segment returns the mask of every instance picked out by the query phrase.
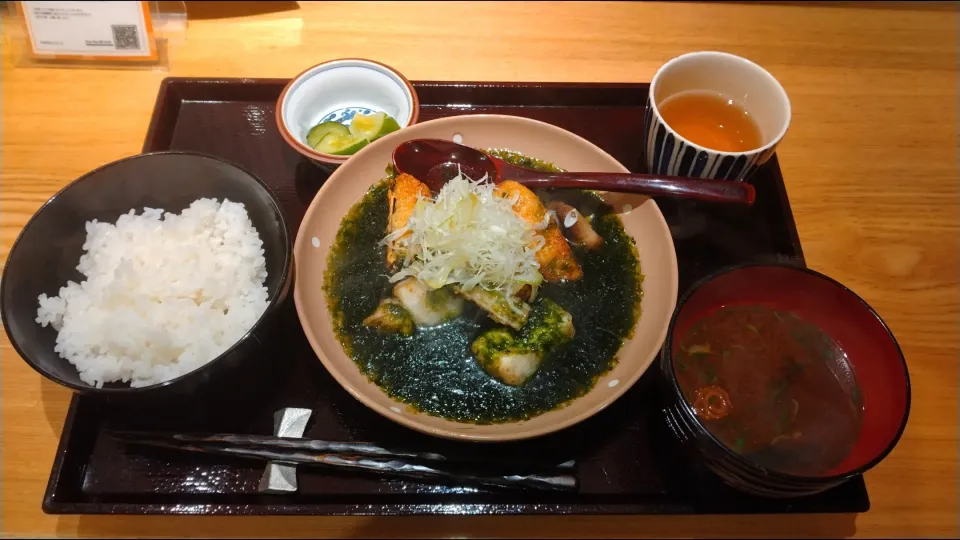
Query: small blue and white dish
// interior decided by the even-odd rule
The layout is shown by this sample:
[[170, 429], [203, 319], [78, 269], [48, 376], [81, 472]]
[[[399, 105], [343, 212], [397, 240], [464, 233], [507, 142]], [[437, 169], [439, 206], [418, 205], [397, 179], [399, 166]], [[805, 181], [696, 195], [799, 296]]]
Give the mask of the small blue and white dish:
[[321, 153], [307, 143], [307, 135], [311, 128], [323, 122], [332, 121], [348, 125], [355, 115], [383, 112], [395, 119], [401, 129], [416, 124], [419, 116], [419, 100], [415, 89], [408, 79], [391, 67], [374, 61], [362, 59], [338, 59], [321, 63], [306, 70], [291, 80], [281, 93], [276, 106], [276, 122], [282, 137], [292, 148], [325, 170], [332, 171], [352, 156]]

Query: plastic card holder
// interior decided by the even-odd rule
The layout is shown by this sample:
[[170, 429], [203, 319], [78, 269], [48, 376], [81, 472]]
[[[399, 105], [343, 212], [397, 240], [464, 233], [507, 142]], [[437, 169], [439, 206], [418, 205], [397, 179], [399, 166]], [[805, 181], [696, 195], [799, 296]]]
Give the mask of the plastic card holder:
[[32, 67], [93, 67], [129, 69], [167, 70], [169, 66], [168, 45], [170, 41], [182, 39], [186, 29], [186, 11], [184, 2], [112, 1], [19, 1], [10, 3], [5, 23], [5, 46], [12, 48], [18, 65]]

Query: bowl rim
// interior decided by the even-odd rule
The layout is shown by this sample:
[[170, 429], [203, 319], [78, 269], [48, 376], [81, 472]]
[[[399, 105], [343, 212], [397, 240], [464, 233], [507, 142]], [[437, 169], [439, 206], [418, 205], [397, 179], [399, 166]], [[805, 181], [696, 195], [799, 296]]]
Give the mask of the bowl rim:
[[[609, 397], [592, 407], [553, 425], [523, 432], [495, 435], [453, 431], [447, 428], [424, 425], [414, 419], [419, 415], [426, 415], [452, 423], [467, 425], [473, 424], [458, 422], [418, 411], [413, 415], [392, 414], [389, 409], [368, 398], [358, 389], [347, 383], [344, 376], [320, 350], [316, 334], [304, 320], [302, 283], [299, 279], [295, 284], [293, 295], [299, 321], [314, 353], [326, 370], [343, 389], [369, 409], [398, 424], [425, 434], [450, 440], [492, 444], [532, 439], [561, 431], [595, 416], [621, 398], [656, 363], [659, 353], [655, 352], [643, 370], [637, 370], [628, 378], [621, 378]], [[608, 157], [627, 173], [627, 168], [609, 153], [583, 137], [547, 122], [519, 116], [500, 114], [474, 114], [463, 116], [444, 117], [430, 120], [419, 125], [440, 125], [459, 122], [495, 119], [536, 124], [542, 128], [572, 136]], [[678, 267], [674, 242], [667, 223], [655, 200], [651, 197], [650, 202], [654, 203], [659, 219], [663, 224], [674, 255], [671, 259], [672, 303], [676, 306], [679, 283]], [[295, 264], [299, 265], [299, 257], [307, 248], [308, 236], [302, 223], [294, 243]], [[304, 218], [318, 211], [322, 194], [332, 184], [328, 178], [314, 197], [304, 214]], [[402, 129], [385, 137], [360, 150], [356, 155], [366, 152], [376, 144], [388, 144], [384, 141], [400, 140]], [[664, 324], [657, 339], [662, 346], [669, 331], [669, 324]], [[542, 414], [562, 410], [585, 394]], [[387, 398], [399, 405], [409, 406], [388, 396]], [[524, 420], [504, 424], [518, 424]], [[382, 393], [383, 389], [371, 382]], [[330, 176], [340, 173], [340, 168]], [[343, 348], [338, 340], [337, 346]]]
[[[723, 452], [727, 458], [750, 470], [754, 470], [775, 479], [782, 479], [788, 483], [811, 482], [828, 484], [840, 482], [870, 470], [888, 456], [900, 441], [907, 425], [911, 407], [911, 387], [909, 373], [904, 354], [898, 342], [887, 324], [869, 304], [852, 290], [835, 279], [808, 267], [790, 263], [748, 262], [723, 267], [700, 279], [690, 286], [678, 301], [668, 327], [668, 331], [661, 350], [661, 356], [667, 361], [663, 375], [672, 391], [671, 399], [678, 398], [686, 415], [692, 419], [698, 435], [705, 435], [712, 444]], [[687, 301], [706, 284], [722, 276], [750, 268], [775, 268], [804, 273], [826, 281], [845, 293], [851, 295], [881, 325], [895, 349], [899, 363], [902, 368], [905, 386], [905, 406], [898, 430], [885, 449], [864, 465], [843, 473], [826, 476], [804, 476], [781, 472], [758, 465], [730, 449], [702, 424], [683, 395], [673, 369], [673, 358], [671, 353], [675, 324]]]
[[309, 72], [321, 66], [337, 62], [350, 61], [372, 64], [385, 69], [397, 76], [404, 84], [412, 99], [410, 120], [403, 128], [418, 124], [420, 109], [420, 101], [415, 87], [404, 75], [394, 68], [386, 64], [370, 59], [358, 57], [344, 57], [321, 62], [305, 69], [289, 80], [282, 90], [276, 102], [274, 115], [278, 130], [285, 142], [298, 152], [306, 157], [327, 163], [340, 164], [353, 156], [336, 155], [319, 152], [305, 145], [289, 131], [283, 119], [283, 110], [289, 94], [289, 90]]
[[[215, 155], [191, 151], [168, 150], [137, 154], [118, 159], [100, 166], [82, 175], [59, 190], [38, 208], [25, 224], [8, 252], [0, 282], [0, 316], [7, 338], [18, 355], [37, 372], [50, 380], [79, 392], [105, 395], [121, 395], [142, 394], [163, 388], [170, 387], [209, 369], [217, 362], [231, 353], [248, 340], [270, 315], [279, 309], [280, 304], [277, 300], [292, 278], [293, 254], [292, 240], [288, 222], [281, 203], [270, 187], [259, 177], [241, 165]], [[6, 290], [7, 268], [11, 262], [24, 234], [39, 216], [61, 195], [90, 177], [108, 168], [124, 162], [167, 155], [182, 155], [218, 161], [241, 171], [256, 181], [266, 192], [280, 219], [280, 228], [285, 247], [283, 270], [283, 275], [276, 289], [268, 298], [267, 307], [247, 332], [228, 348], [218, 355], [201, 366], [172, 379], [148, 386], [138, 387], [98, 387], [90, 385], [82, 385], [63, 380], [43, 368], [25, 353], [12, 335], [7, 322], [7, 299]]]

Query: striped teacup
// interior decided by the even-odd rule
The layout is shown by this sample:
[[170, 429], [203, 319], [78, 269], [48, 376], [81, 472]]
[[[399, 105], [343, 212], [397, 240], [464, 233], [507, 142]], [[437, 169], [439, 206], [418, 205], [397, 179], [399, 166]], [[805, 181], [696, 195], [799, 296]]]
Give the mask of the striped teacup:
[[[770, 158], [787, 131], [791, 115], [791, 106], [785, 90], [770, 73], [749, 60], [723, 52], [704, 51], [684, 54], [669, 61], [658, 70], [651, 83], [645, 116], [644, 147], [648, 171], [656, 174], [730, 180], [746, 180]], [[721, 151], [698, 145], [682, 137], [664, 121], [658, 106], [677, 94], [694, 91], [715, 92], [739, 101], [759, 127], [761, 144], [756, 148], [740, 152]]]

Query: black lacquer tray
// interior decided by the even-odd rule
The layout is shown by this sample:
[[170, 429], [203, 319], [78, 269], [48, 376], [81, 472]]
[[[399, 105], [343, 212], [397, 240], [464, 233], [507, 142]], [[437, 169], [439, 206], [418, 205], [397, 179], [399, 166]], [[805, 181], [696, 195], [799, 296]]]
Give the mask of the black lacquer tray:
[[[862, 476], [819, 495], [800, 499], [770, 500], [743, 495], [725, 486], [697, 463], [684, 458], [661, 423], [654, 394], [656, 370], [651, 370], [615, 404], [589, 420], [554, 435], [520, 443], [483, 446], [482, 451], [546, 456], [559, 451], [578, 460], [579, 493], [497, 492], [339, 474], [323, 470], [301, 470], [297, 494], [267, 495], [256, 492], [264, 463], [148, 449], [125, 448], [105, 434], [108, 428], [121, 428], [271, 434], [273, 412], [283, 407], [307, 407], [314, 411], [307, 437], [341, 440], [371, 440], [385, 445], [426, 446], [451, 454], [481, 451], [476, 445], [437, 440], [398, 426], [364, 407], [337, 384], [311, 352], [290, 302], [270, 350], [275, 367], [268, 391], [250, 397], [245, 408], [218, 411], [216, 403], [196, 403], [193, 415], [140, 415], [132, 426], [129, 416], [86, 395], [73, 397], [43, 503], [47, 513], [112, 514], [227, 514], [231, 515], [590, 514], [806, 513], [868, 511], [869, 502]], [[218, 155], [241, 165], [264, 179], [281, 199], [292, 228], [298, 228], [305, 209], [327, 176], [286, 145], [274, 125], [275, 102], [287, 80], [276, 79], [167, 79], [162, 83], [143, 151], [189, 150]], [[417, 82], [416, 87], [422, 103], [421, 121], [447, 116], [482, 113], [519, 115], [545, 121], [579, 134], [607, 151], [633, 171], [642, 171], [642, 127], [647, 84], [580, 84]], [[803, 256], [776, 157], [752, 179], [757, 189], [757, 204], [751, 208], [658, 200], [674, 237], [679, 263], [681, 295], [695, 280], [720, 267], [748, 261], [803, 264]]]

